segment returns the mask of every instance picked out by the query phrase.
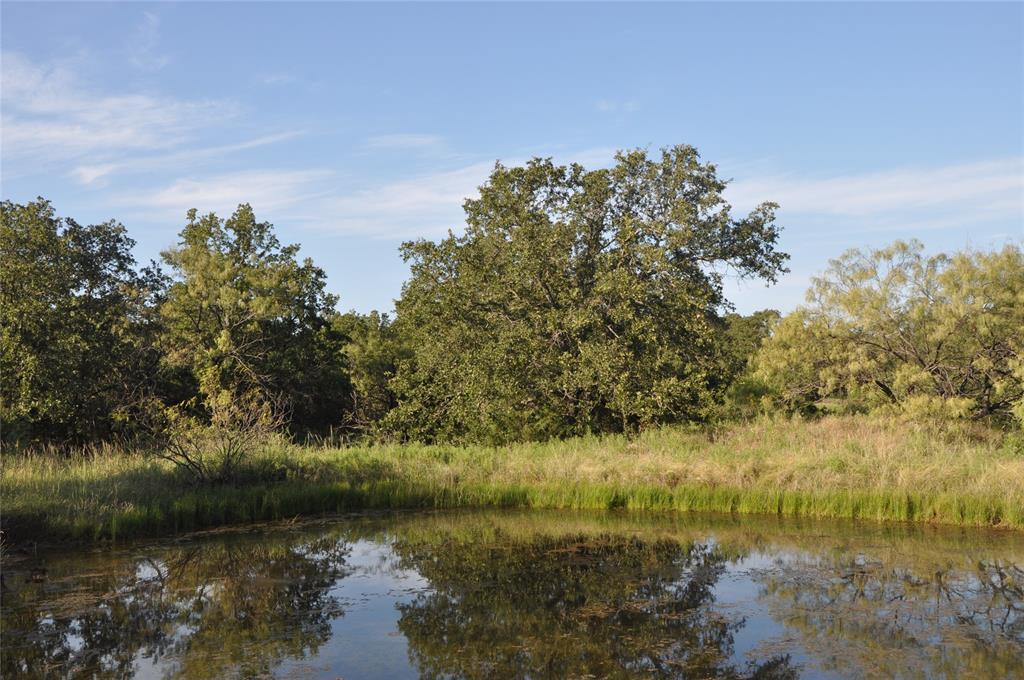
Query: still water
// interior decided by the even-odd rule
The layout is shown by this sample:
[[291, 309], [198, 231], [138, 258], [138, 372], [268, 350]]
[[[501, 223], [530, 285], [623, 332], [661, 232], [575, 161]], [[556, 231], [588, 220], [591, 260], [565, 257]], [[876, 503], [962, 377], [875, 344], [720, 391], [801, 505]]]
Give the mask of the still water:
[[455, 512], [360, 516], [195, 535], [177, 540], [112, 548], [10, 551], [4, 559], [0, 671], [4, 678], [30, 677], [541, 678], [646, 677], [713, 678], [1024, 678], [1024, 534], [1012, 532], [702, 515], [589, 514], [558, 512]]

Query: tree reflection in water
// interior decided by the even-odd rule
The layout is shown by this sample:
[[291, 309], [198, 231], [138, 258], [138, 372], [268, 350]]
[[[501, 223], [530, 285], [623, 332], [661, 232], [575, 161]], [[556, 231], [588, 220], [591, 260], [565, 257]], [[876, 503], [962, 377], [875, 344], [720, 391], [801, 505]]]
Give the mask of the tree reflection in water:
[[[159, 556], [120, 561], [113, 570], [107, 561], [99, 574], [53, 575], [43, 583], [9, 582], [3, 601], [3, 677], [80, 677], [113, 678], [131, 677], [141, 659], [167, 662], [168, 675], [199, 678], [263, 675], [283, 659], [309, 655], [331, 637], [330, 621], [343, 614], [339, 603], [328, 591], [345, 573], [346, 544], [330, 536], [293, 544], [293, 537], [259, 542], [205, 542], [197, 546], [160, 550]], [[65, 587], [68, 580], [76, 580], [73, 590]]]
[[[711, 516], [505, 512], [381, 516], [197, 538], [129, 551], [73, 551], [65, 555], [5, 556], [0, 631], [0, 676], [122, 678], [140, 670], [187, 678], [255, 677], [300, 670], [345, 677], [381, 674], [381, 654], [409, 651], [387, 659], [390, 671], [434, 678], [546, 678], [567, 677], [788, 678], [831, 671], [841, 677], [1018, 678], [1024, 661], [1024, 538], [1020, 534], [880, 525], [800, 522]], [[389, 636], [396, 626], [404, 641]]]
[[962, 678], [1020, 678], [1024, 668], [1024, 568], [1001, 560], [977, 560], [974, 571], [953, 569], [948, 564], [929, 569], [919, 564], [890, 565], [862, 553], [782, 563], [758, 575], [763, 597], [774, 618], [801, 635], [807, 648], [814, 649], [823, 669], [846, 673], [855, 670], [876, 677]]
[[725, 568], [726, 557], [720, 551], [702, 542], [649, 541], [613, 535], [537, 536], [527, 540], [499, 536], [495, 542], [473, 538], [438, 544], [399, 540], [394, 547], [406, 568], [413, 568], [429, 580], [432, 589], [400, 607], [399, 628], [409, 642], [410, 656], [424, 678], [544, 678], [633, 676], [723, 678], [796, 678], [785, 656], [739, 670], [729, 662], [735, 632], [744, 622], [712, 609], [714, 587]]

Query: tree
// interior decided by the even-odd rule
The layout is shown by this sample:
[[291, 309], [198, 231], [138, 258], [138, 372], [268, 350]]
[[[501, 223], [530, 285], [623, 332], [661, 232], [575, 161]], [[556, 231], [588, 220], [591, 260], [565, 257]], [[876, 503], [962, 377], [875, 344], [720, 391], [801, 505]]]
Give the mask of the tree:
[[634, 430], [651, 423], [703, 419], [720, 396], [721, 342], [719, 311], [728, 305], [722, 294], [723, 270], [774, 282], [788, 256], [774, 249], [779, 231], [774, 222], [774, 203], [761, 204], [745, 217], [735, 220], [722, 194], [726, 184], [691, 146], [677, 146], [652, 159], [640, 150], [617, 154], [614, 168], [589, 172], [579, 165], [556, 166], [549, 160], [535, 159], [522, 168], [497, 165], [477, 198], [466, 201], [467, 232], [435, 242], [406, 242], [401, 249], [413, 272], [397, 304], [399, 330], [413, 349], [391, 382], [400, 403], [386, 418], [386, 426], [413, 439], [499, 442], [597, 432]]
[[403, 342], [392, 319], [387, 315], [374, 311], [365, 315], [352, 312], [334, 317], [334, 329], [346, 339], [345, 358], [352, 386], [351, 408], [346, 423], [346, 428], [364, 433], [376, 432], [380, 422], [397, 404], [397, 398], [389, 383], [396, 373], [399, 362], [409, 357], [410, 352]]
[[337, 298], [325, 291], [325, 273], [309, 259], [297, 262], [298, 245], [281, 246], [269, 222], [257, 222], [250, 205], [242, 204], [226, 222], [212, 213], [201, 216], [191, 209], [178, 246], [162, 253], [175, 278], [160, 312], [166, 328], [165, 347], [169, 363], [188, 367], [195, 377], [208, 410], [255, 394], [271, 400], [283, 399], [289, 411], [293, 432], [321, 431], [340, 422], [350, 393], [342, 355], [344, 340], [330, 324]]
[[752, 361], [763, 343], [782, 317], [778, 311], [770, 309], [755, 312], [747, 316], [729, 312], [723, 319], [723, 367], [721, 379], [725, 386], [726, 394], [721, 415], [726, 419], [749, 418], [761, 411], [761, 402], [767, 391], [763, 383], [752, 376]]
[[777, 310], [768, 309], [755, 312], [746, 316], [734, 313], [727, 313], [723, 319], [724, 333], [723, 351], [726, 370], [727, 382], [731, 383], [737, 378], [748, 371], [750, 362], [781, 317]]
[[6, 200], [0, 206], [0, 363], [3, 430], [6, 438], [27, 440], [86, 441], [108, 436], [115, 427], [115, 412], [136, 389], [140, 364], [138, 333], [145, 323], [144, 304], [160, 280], [154, 272], [137, 273], [131, 251], [134, 243], [122, 225], [113, 221], [87, 226], [57, 216], [49, 201], [40, 198], [23, 206]]
[[992, 253], [971, 251], [925, 256], [921, 242], [897, 242], [886, 248], [848, 251], [812, 282], [807, 304], [784, 318], [757, 358], [757, 372], [790, 408], [896, 409], [900, 411], [1007, 420], [1024, 397], [1024, 332], [1024, 251], [1012, 244]]

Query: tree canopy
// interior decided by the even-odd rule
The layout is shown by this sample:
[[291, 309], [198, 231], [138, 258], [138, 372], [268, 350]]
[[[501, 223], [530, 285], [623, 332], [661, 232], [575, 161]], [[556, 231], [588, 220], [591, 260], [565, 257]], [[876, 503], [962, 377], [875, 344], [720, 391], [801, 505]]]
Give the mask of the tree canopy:
[[397, 305], [399, 325], [413, 356], [401, 363], [393, 383], [399, 404], [388, 416], [388, 427], [414, 439], [494, 442], [635, 429], [657, 422], [700, 420], [720, 397], [723, 362], [719, 312], [728, 305], [722, 293], [723, 271], [775, 281], [788, 257], [776, 249], [775, 204], [764, 203], [742, 218], [734, 218], [722, 194], [726, 184], [691, 146], [676, 146], [653, 158], [641, 150], [617, 154], [614, 168], [588, 171], [579, 165], [561, 166], [536, 158], [520, 168], [497, 165], [477, 198], [465, 201], [466, 232], [437, 242], [419, 241], [404, 244], [401, 251], [413, 270]]
[[148, 278], [137, 270], [131, 251], [134, 243], [122, 225], [114, 221], [86, 226], [69, 219], [57, 217], [50, 203], [41, 198], [21, 206], [5, 200], [0, 206], [0, 399], [0, 417], [6, 436], [32, 440], [54, 438], [75, 442], [109, 436], [115, 427], [113, 413], [135, 386], [133, 369], [138, 359], [135, 337], [138, 304], [146, 295]]
[[257, 221], [251, 207], [243, 203], [227, 221], [212, 213], [201, 216], [191, 210], [177, 246], [162, 253], [164, 261], [170, 268], [174, 278], [160, 311], [166, 327], [164, 344], [167, 363], [185, 366], [194, 374], [204, 401], [212, 408], [219, 401], [237, 401], [242, 395], [256, 393], [272, 399], [281, 398], [290, 414], [291, 427], [298, 431], [322, 430], [339, 422], [350, 392], [342, 354], [344, 339], [330, 324], [338, 298], [326, 292], [326, 274], [309, 259], [297, 261], [298, 245], [281, 246], [270, 223]]
[[[340, 313], [324, 272], [243, 203], [228, 219], [191, 210], [174, 246], [162, 253], [162, 266], [137, 267], [125, 227], [114, 221], [87, 226], [56, 215], [48, 200], [0, 204], [0, 417], [5, 441], [81, 443], [147, 431], [187, 431], [206, 447], [211, 431], [236, 443], [239, 424], [259, 422], [257, 430], [435, 442], [489, 444], [615, 432], [634, 432], [653, 425], [751, 416], [761, 409], [815, 412], [882, 410], [982, 419], [1005, 426], [1024, 421], [1024, 250], [1013, 244], [996, 251], [927, 255], [918, 241], [844, 253], [813, 284], [806, 304], [783, 318], [773, 310], [738, 315], [722, 291], [725, 275], [774, 283], [789, 257], [779, 251], [775, 204], [767, 202], [738, 217], [723, 196], [727, 183], [691, 146], [676, 146], [652, 155], [640, 149], [617, 154], [611, 168], [592, 170], [536, 158], [516, 168], [497, 164], [477, 195], [465, 201], [466, 230], [439, 240], [407, 241], [399, 250], [412, 269], [393, 314]], [[161, 418], [156, 429], [146, 423], [153, 412]]]

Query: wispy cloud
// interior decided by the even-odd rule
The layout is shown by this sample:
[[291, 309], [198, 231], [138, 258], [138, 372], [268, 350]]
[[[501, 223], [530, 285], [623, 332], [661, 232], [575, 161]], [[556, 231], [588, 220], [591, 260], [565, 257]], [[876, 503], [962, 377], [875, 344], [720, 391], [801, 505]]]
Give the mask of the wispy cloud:
[[608, 113], [631, 113], [637, 111], [640, 107], [640, 103], [635, 99], [600, 99], [595, 102], [594, 106], [597, 111]]
[[257, 211], [279, 212], [307, 201], [321, 201], [329, 191], [329, 181], [333, 175], [331, 171], [319, 170], [284, 171], [279, 170], [253, 170], [209, 176], [179, 179], [164, 188], [147, 192], [136, 192], [114, 198], [116, 203], [143, 210], [150, 216], [158, 219], [179, 218], [189, 209], [195, 208], [204, 213], [213, 212], [223, 215], [230, 214], [240, 203], [251, 203]]
[[160, 155], [149, 155], [128, 159], [113, 163], [87, 164], [75, 167], [70, 173], [81, 184], [99, 184], [115, 173], [149, 171], [164, 169], [175, 169], [179, 171], [190, 167], [203, 160], [290, 140], [304, 134], [300, 131], [287, 131], [285, 132], [261, 137], [233, 144], [206, 147], [202, 146]]
[[[468, 198], [476, 196], [494, 168], [495, 161], [482, 161], [457, 168], [381, 184], [330, 198], [323, 203], [321, 217], [309, 221], [319, 227], [342, 233], [357, 233], [383, 238], [434, 238], [445, 235], [449, 229], [458, 233], [464, 223], [463, 203]], [[613, 151], [604, 147], [561, 154], [554, 160], [559, 163], [579, 162], [588, 168], [600, 167], [612, 161]], [[501, 159], [505, 165], [519, 165], [526, 161], [525, 156]]]
[[940, 228], [996, 219], [1020, 220], [1024, 225], [1024, 157], [924, 168], [907, 168], [820, 178], [799, 177], [790, 175], [739, 178], [728, 187], [726, 196], [738, 208], [748, 209], [760, 201], [769, 200], [779, 203], [781, 214], [808, 214], [828, 216], [856, 221], [863, 230], [882, 229], [912, 225], [916, 228]]
[[328, 82], [320, 78], [312, 78], [299, 71], [285, 70], [273, 70], [254, 74], [249, 79], [251, 85], [260, 86], [270, 88], [295, 89], [296, 91], [319, 92], [329, 87]]
[[168, 56], [157, 52], [160, 41], [160, 16], [152, 12], [147, 11], [143, 13], [142, 19], [129, 41], [128, 48], [128, 58], [130, 63], [138, 68], [149, 70], [159, 70], [168, 64], [170, 60]]
[[110, 94], [95, 93], [83, 86], [75, 70], [73, 61], [35, 63], [16, 53], [4, 52], [0, 85], [3, 89], [2, 139], [5, 161], [17, 160], [20, 168], [74, 160], [87, 156], [102, 164], [130, 152], [170, 149], [190, 140], [201, 129], [230, 118], [235, 112], [235, 107], [226, 102], [205, 100], [189, 101], [147, 93]]
[[355, 233], [388, 238], [433, 237], [445, 234], [448, 229], [457, 230], [462, 221], [462, 205], [465, 199], [476, 194], [494, 166], [493, 162], [481, 162], [457, 169], [379, 185], [332, 198], [323, 205], [322, 215], [315, 220], [320, 227], [344, 233]]
[[56, 165], [71, 165], [68, 175], [81, 184], [96, 187], [105, 185], [114, 174], [173, 170], [180, 176], [191, 171], [199, 162], [288, 140], [304, 133], [294, 130], [268, 134], [229, 144], [204, 144], [201, 140], [237, 117], [239, 107], [225, 100], [184, 100], [153, 93], [111, 94], [92, 90], [81, 79], [77, 60], [34, 62], [18, 53], [4, 52], [1, 84], [4, 89], [1, 136], [7, 177], [41, 171], [51, 172]]
[[[193, 206], [202, 212], [228, 213], [241, 202], [250, 202], [258, 211], [266, 210], [270, 219], [308, 228], [340, 234], [356, 234], [384, 239], [433, 238], [443, 236], [448, 230], [459, 231], [464, 223], [463, 204], [466, 198], [475, 196], [494, 168], [494, 161], [479, 161], [452, 169], [444, 169], [398, 180], [384, 181], [350, 189], [337, 189], [338, 175], [326, 170], [298, 171], [262, 170], [180, 179], [162, 188], [122, 195], [117, 202], [152, 219], [166, 219], [170, 216], [179, 217]], [[560, 155], [558, 162], [582, 162], [587, 167], [597, 167], [610, 161], [613, 153], [606, 149], [593, 149]], [[522, 164], [526, 158], [510, 158], [503, 161], [508, 165]]]
[[395, 150], [399, 151], [418, 150], [437, 150], [444, 149], [446, 145], [443, 139], [440, 135], [403, 133], [375, 136], [368, 139], [365, 145], [366, 149], [377, 150]]
[[301, 80], [293, 74], [285, 72], [271, 72], [258, 77], [258, 82], [269, 86], [293, 84]]
[[85, 185], [102, 183], [108, 176], [116, 171], [125, 168], [127, 163], [107, 163], [103, 164], [97, 164], [85, 165], [74, 168], [71, 172], [71, 176], [75, 178], [78, 182]]

